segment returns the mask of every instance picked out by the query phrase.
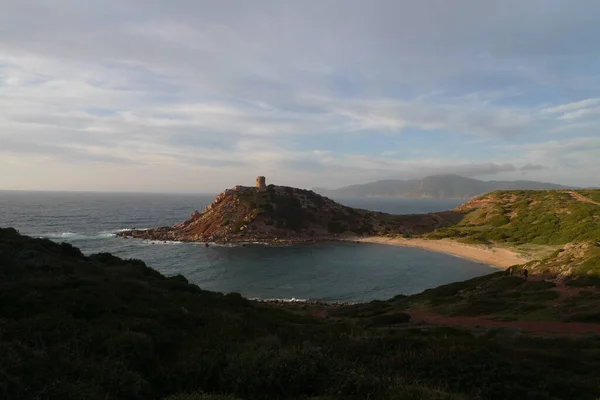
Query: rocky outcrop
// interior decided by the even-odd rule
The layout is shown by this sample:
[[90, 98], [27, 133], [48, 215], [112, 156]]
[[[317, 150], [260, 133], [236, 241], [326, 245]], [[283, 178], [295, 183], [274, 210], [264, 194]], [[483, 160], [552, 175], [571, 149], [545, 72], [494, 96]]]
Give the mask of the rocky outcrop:
[[310, 191], [284, 186], [264, 186], [258, 184], [265, 181], [257, 179], [257, 186], [253, 187], [237, 186], [220, 194], [201, 212], [195, 211], [188, 220], [175, 225], [144, 230], [133, 230], [118, 232], [118, 236], [158, 240], [173, 241], [230, 243], [249, 242], [275, 243], [284, 242], [308, 242], [343, 238], [361, 235], [387, 234], [421, 234], [433, 231], [438, 228], [454, 224], [462, 217], [459, 213], [452, 212], [412, 215], [393, 215], [348, 207]]

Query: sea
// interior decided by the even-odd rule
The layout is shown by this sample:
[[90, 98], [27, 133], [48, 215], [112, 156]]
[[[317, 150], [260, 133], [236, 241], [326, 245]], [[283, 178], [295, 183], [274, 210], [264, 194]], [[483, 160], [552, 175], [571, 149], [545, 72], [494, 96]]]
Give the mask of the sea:
[[[179, 243], [121, 238], [114, 235], [117, 231], [133, 228], [138, 229], [170, 225], [186, 220], [194, 210], [201, 210], [214, 199], [214, 194], [168, 194], [0, 191], [0, 227], [13, 227], [23, 234], [72, 244], [78, 247], [87, 255], [100, 252], [109, 252], [120, 257], [141, 259], [149, 266], [168, 276], [180, 274], [204, 289], [226, 293], [237, 292], [248, 298], [264, 300], [354, 302], [388, 299], [399, 294], [414, 294], [433, 287], [490, 273], [496, 269], [488, 265], [441, 253], [414, 248], [362, 243], [323, 243], [307, 245], [268, 246], [264, 245], [236, 246], [212, 245], [207, 248], [195, 243]], [[461, 200], [415, 199], [337, 198], [339, 202], [348, 206], [397, 214], [422, 213], [448, 210], [460, 204]]]

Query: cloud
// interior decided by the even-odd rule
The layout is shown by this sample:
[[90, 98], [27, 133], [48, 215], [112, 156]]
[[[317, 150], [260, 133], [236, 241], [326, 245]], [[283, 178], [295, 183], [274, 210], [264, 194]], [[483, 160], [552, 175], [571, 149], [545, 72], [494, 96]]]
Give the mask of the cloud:
[[[357, 180], [451, 172], [471, 176], [517, 177], [525, 171], [533, 177], [595, 183], [594, 144], [581, 138], [594, 136], [600, 127], [600, 27], [593, 18], [600, 10], [597, 1], [583, 0], [573, 4], [557, 0], [539, 2], [455, 0], [385, 1], [336, 0], [311, 4], [291, 1], [149, 2], [138, 0], [108, 0], [98, 3], [58, 0], [52, 4], [34, 0], [0, 2], [0, 151], [7, 163], [0, 170], [0, 181], [25, 188], [59, 187], [64, 178], [37, 179], [51, 169], [61, 170], [75, 186], [96, 183], [99, 190], [111, 190], [131, 186], [143, 190], [194, 190], [197, 176], [215, 188], [263, 173], [276, 179], [311, 187], [333, 180], [350, 184]], [[136, 179], [137, 167], [155, 178]], [[561, 134], [555, 149], [549, 134]]]
[[3, 139], [0, 154], [33, 155], [41, 156], [47, 159], [58, 158], [68, 158], [73, 164], [100, 163], [123, 164], [131, 162], [126, 158], [112, 155], [102, 152], [98, 153], [93, 151], [92, 147], [83, 148], [73, 147], [66, 145], [40, 144], [15, 140], [11, 140]]
[[589, 99], [568, 103], [553, 107], [545, 108], [541, 112], [554, 114], [555, 113], [559, 113], [561, 114], [576, 111], [587, 108], [593, 106], [600, 105], [600, 99], [593, 98], [595, 99]]
[[588, 117], [600, 117], [600, 98], [594, 98], [573, 102], [553, 107], [542, 109], [542, 113], [551, 114], [561, 114], [558, 118], [560, 120], [567, 120], [582, 119]]
[[410, 127], [428, 130], [445, 130], [455, 133], [468, 134], [476, 136], [509, 136], [523, 134], [542, 125], [543, 121], [539, 120], [534, 111], [508, 107], [495, 107], [463, 97], [438, 97], [436, 102], [424, 103], [418, 99], [410, 100], [378, 99], [312, 99], [313, 104], [320, 104], [326, 111], [347, 119], [350, 129], [357, 130], [379, 130], [400, 132]]
[[595, 186], [598, 179], [593, 177], [600, 175], [600, 165], [597, 160], [600, 154], [600, 136], [585, 136], [562, 140], [554, 140], [523, 145], [507, 145], [502, 147], [510, 151], [519, 151], [522, 158], [529, 160], [532, 165], [542, 165], [546, 168], [527, 172], [533, 174], [539, 180], [568, 183], [575, 186]]
[[521, 171], [539, 171], [547, 168], [542, 165], [536, 164], [532, 164], [528, 163], [520, 168]]

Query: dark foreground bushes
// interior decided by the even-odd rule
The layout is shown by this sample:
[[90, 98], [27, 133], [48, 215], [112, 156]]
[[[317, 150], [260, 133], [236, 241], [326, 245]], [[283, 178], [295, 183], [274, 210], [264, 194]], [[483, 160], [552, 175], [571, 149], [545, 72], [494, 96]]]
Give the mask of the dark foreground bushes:
[[165, 278], [139, 261], [119, 259], [105, 254], [86, 258], [72, 249], [46, 241], [23, 237], [12, 231], [0, 230], [0, 399], [145, 399], [193, 400], [278, 399], [445, 399], [595, 399], [600, 397], [598, 340], [490, 339], [447, 328], [422, 328], [406, 326], [403, 315], [375, 317], [374, 325], [339, 322], [330, 323], [248, 301], [237, 295], [223, 295], [201, 290], [181, 277]]

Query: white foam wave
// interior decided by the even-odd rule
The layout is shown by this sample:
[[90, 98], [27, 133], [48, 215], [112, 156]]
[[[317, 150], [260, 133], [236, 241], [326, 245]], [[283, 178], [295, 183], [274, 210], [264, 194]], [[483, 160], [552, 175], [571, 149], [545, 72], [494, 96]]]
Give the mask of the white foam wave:
[[129, 227], [131, 228], [123, 228], [114, 230], [114, 232], [122, 232], [134, 230], [139, 231], [145, 231], [150, 229], [152, 228], [133, 228]]
[[[209, 242], [208, 241], [208, 245], [214, 247], [241, 247], [241, 244], [220, 243]], [[199, 244], [204, 245], [204, 243], [200, 242], [196, 242]]]
[[291, 298], [265, 298], [253, 297], [248, 299], [253, 301], [274, 303], [278, 302], [283, 303], [301, 303], [322, 305], [337, 306], [343, 306], [357, 304], [360, 302], [352, 301], [345, 301], [325, 300], [321, 300], [298, 298], [293, 297]]
[[159, 245], [171, 245], [182, 244], [186, 242], [178, 241], [169, 241], [151, 240], [145, 239], [140, 242], [144, 244]]
[[31, 235], [40, 238], [45, 238], [55, 240], [63, 240], [61, 239], [70, 240], [79, 240], [88, 239], [86, 240], [95, 239], [104, 239], [115, 236], [114, 232], [105, 231], [92, 234], [87, 234], [72, 232], [53, 232]]
[[99, 235], [99, 236], [104, 237], [112, 237], [116, 235], [112, 232], [101, 232]]
[[64, 232], [56, 234], [56, 236], [63, 237], [72, 237], [79, 236], [76, 233], [72, 232]]
[[48, 233], [43, 233], [36, 235], [36, 236], [40, 238], [57, 239], [71, 238], [72, 239], [81, 237], [85, 237], [84, 236], [73, 232], [52, 232]]
[[293, 298], [266, 298], [268, 299], [260, 298], [249, 298], [249, 301], [250, 300], [261, 302], [275, 302], [296, 303], [301, 303], [314, 302], [314, 300], [305, 299], [301, 298], [297, 298], [291, 297]]

